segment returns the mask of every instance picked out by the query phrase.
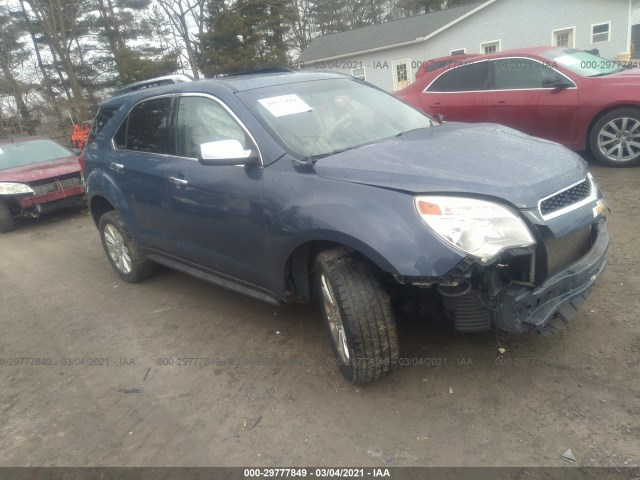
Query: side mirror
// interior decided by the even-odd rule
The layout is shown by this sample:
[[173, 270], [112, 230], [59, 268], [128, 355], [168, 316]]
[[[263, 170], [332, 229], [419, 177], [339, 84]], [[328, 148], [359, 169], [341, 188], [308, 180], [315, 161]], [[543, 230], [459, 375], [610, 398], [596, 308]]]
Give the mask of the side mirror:
[[230, 139], [204, 143], [199, 146], [198, 151], [198, 160], [202, 165], [213, 166], [233, 166], [237, 165], [248, 166], [254, 166], [259, 164], [259, 157], [257, 151], [251, 150], [245, 150], [242, 145], [238, 140]]
[[563, 77], [555, 76], [554, 77], [550, 77], [543, 80], [542, 85], [543, 88], [551, 88], [559, 90], [569, 88], [574, 86], [574, 84]]

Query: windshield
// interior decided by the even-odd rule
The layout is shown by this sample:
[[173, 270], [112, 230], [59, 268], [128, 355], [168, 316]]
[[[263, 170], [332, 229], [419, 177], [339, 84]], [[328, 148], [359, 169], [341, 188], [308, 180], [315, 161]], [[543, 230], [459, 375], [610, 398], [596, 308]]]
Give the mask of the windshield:
[[559, 65], [583, 77], [593, 77], [604, 76], [619, 72], [624, 70], [618, 62], [610, 61], [583, 51], [572, 49], [567, 49], [563, 50], [556, 50], [543, 54], [542, 56]]
[[0, 144], [0, 170], [40, 163], [71, 156], [73, 155], [70, 151], [53, 141], [46, 139], [37, 139], [39, 140], [19, 141], [15, 143], [4, 143]]
[[300, 82], [240, 92], [238, 96], [284, 148], [299, 158], [312, 158], [328, 155], [392, 137], [407, 131], [429, 127], [433, 124], [428, 117], [388, 94], [374, 88], [345, 78]]

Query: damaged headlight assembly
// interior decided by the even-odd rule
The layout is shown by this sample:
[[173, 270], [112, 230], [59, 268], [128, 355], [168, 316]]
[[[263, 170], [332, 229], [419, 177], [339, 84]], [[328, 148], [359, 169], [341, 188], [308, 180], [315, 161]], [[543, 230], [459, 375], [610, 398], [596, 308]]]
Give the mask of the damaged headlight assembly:
[[529, 247], [536, 243], [531, 233], [521, 218], [511, 209], [498, 203], [470, 198], [451, 196], [429, 196], [415, 196], [415, 205], [417, 212], [425, 223], [441, 238], [447, 243], [459, 250], [478, 259], [482, 263], [488, 263], [496, 258], [502, 252], [509, 249]]
[[0, 195], [30, 194], [34, 194], [35, 193], [33, 189], [25, 184], [9, 182], [0, 182]]

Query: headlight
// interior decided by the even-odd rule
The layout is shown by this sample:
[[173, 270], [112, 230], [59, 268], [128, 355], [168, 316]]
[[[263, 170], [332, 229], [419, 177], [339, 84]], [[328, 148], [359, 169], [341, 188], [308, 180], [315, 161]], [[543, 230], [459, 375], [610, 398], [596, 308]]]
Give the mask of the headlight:
[[436, 196], [420, 196], [415, 198], [415, 205], [418, 213], [426, 224], [448, 243], [466, 253], [478, 257], [482, 262], [487, 262], [505, 249], [530, 246], [536, 243], [524, 222], [509, 208], [499, 204], [487, 201], [460, 197]]
[[27, 185], [19, 183], [0, 182], [0, 195], [23, 194], [34, 194], [35, 192]]

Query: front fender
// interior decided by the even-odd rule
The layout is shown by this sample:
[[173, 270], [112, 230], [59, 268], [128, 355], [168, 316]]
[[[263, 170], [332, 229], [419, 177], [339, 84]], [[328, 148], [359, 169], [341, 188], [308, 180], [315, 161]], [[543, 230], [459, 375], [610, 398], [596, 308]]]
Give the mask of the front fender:
[[[462, 254], [439, 239], [422, 221], [415, 210], [413, 194], [377, 187], [325, 179], [314, 176], [309, 176], [290, 183], [290, 192], [280, 192], [279, 198], [295, 199], [295, 203], [286, 203], [273, 213], [267, 241], [267, 248], [271, 259], [270, 272], [283, 272], [292, 254], [303, 245], [310, 242], [324, 241], [345, 245], [361, 253], [385, 272], [410, 277], [442, 277], [465, 258]], [[272, 278], [276, 290], [282, 295], [284, 279], [280, 276]]]

